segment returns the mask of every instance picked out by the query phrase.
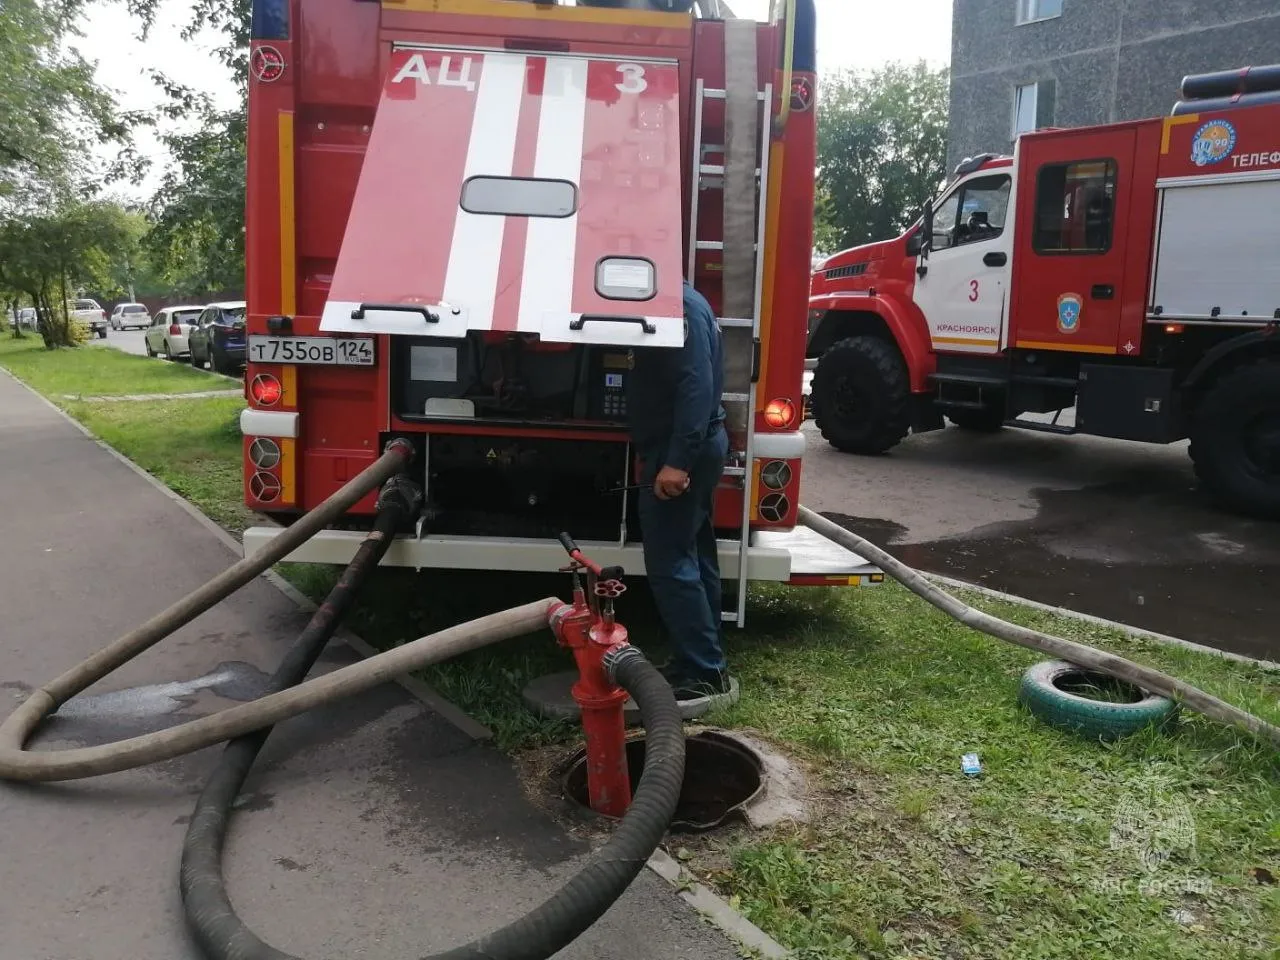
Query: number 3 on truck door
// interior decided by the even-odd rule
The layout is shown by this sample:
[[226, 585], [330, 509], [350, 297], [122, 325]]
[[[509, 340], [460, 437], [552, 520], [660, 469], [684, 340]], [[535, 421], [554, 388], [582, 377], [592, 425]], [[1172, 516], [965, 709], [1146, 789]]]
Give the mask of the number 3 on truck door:
[[645, 69], [642, 65], [633, 63], [619, 63], [616, 70], [622, 75], [622, 80], [615, 85], [619, 91], [626, 94], [640, 94], [647, 90], [648, 84], [645, 74]]

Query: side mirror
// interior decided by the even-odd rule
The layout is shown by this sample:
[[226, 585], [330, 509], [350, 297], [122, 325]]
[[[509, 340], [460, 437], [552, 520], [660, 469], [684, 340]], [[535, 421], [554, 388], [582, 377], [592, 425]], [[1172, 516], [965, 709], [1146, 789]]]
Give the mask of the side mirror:
[[919, 256], [923, 249], [924, 243], [923, 229], [918, 229], [909, 236], [906, 243], [906, 254], [911, 257]]

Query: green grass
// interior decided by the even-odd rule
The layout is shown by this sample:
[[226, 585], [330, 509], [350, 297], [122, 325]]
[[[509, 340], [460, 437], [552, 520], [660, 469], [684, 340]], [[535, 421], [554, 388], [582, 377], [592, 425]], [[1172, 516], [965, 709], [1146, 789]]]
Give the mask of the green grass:
[[245, 402], [237, 397], [113, 403], [63, 400], [62, 407], [99, 437], [201, 509], [225, 528], [238, 534], [254, 522], [255, 514], [243, 505], [241, 453], [242, 446], [238, 418]]
[[[694, 843], [689, 867], [803, 960], [851, 960], [864, 957], [1123, 958], [1280, 958], [1280, 765], [1275, 752], [1236, 732], [1184, 711], [1164, 732], [1149, 731], [1107, 746], [1047, 728], [1016, 704], [1017, 678], [1039, 656], [963, 628], [894, 585], [862, 590], [756, 589], [751, 597], [748, 631], [729, 634], [732, 664], [744, 687], [744, 701], [715, 721], [760, 732], [809, 769], [813, 819], [809, 824]], [[66, 409], [106, 440], [234, 531], [252, 521], [241, 505], [237, 400], [196, 400], [122, 404], [69, 403]], [[372, 581], [350, 621], [359, 635], [384, 648], [495, 609], [566, 591], [565, 578], [387, 570]], [[530, 678], [571, 665], [546, 635], [534, 635], [437, 666], [423, 678], [496, 732], [499, 745], [511, 749], [567, 739], [573, 728], [539, 722], [522, 708], [519, 692]], [[1275, 722], [1280, 722], [1280, 676], [1246, 665], [1159, 644], [1027, 608], [967, 597], [996, 615], [1126, 655], [1169, 672]], [[645, 589], [636, 583], [621, 609], [634, 641], [660, 658], [657, 620]], [[330, 568], [283, 565], [282, 572], [313, 598], [324, 596], [337, 574]], [[1170, 856], [1143, 864], [1132, 842], [1153, 829]], [[963, 777], [959, 757], [970, 751], [982, 756], [983, 776]]]
[[[741, 835], [723, 851], [731, 865], [711, 870], [707, 877], [756, 922], [806, 958], [903, 957], [1273, 957], [1280, 940], [1280, 888], [1264, 881], [1280, 868], [1280, 767], [1274, 750], [1188, 712], [1164, 733], [1149, 731], [1110, 746], [1048, 729], [1019, 708], [1014, 696], [1021, 671], [1041, 657], [975, 633], [946, 618], [894, 585], [882, 589], [811, 595], [767, 590], [754, 604], [755, 625], [734, 652], [735, 669], [750, 695], [718, 721], [758, 730], [809, 762], [818, 797], [813, 824], [760, 837]], [[1166, 670], [1276, 722], [1280, 720], [1280, 675], [1015, 606], [968, 598], [996, 615], [1108, 649]], [[1150, 870], [1115, 831], [1130, 811], [1156, 830], [1190, 822], [1195, 845], [1172, 843], [1172, 856]], [[985, 772], [974, 780], [961, 775], [960, 756], [969, 751], [981, 755]]]
[[68, 396], [115, 396], [135, 394], [180, 393], [234, 389], [237, 385], [226, 378], [190, 368], [187, 364], [159, 362], [148, 358], [130, 355], [114, 349], [87, 345], [50, 351], [44, 348], [42, 340], [36, 335], [29, 335], [20, 340], [0, 336], [0, 365], [51, 399], [58, 400]]

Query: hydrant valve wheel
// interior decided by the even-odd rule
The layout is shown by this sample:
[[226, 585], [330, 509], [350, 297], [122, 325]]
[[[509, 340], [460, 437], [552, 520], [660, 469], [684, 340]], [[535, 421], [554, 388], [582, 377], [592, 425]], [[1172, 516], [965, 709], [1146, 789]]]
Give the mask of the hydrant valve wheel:
[[615, 579], [596, 582], [594, 592], [597, 597], [611, 599], [617, 599], [625, 594], [627, 587], [620, 581]]

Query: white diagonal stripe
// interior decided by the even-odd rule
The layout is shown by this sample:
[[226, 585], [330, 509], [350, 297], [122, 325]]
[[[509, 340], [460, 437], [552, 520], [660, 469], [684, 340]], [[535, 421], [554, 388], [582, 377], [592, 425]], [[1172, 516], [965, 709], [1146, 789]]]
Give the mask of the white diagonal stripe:
[[[526, 78], [526, 56], [488, 52], [484, 57], [463, 179], [485, 175], [508, 176], [512, 174], [519, 116]], [[470, 214], [458, 208], [444, 287], [444, 303], [465, 307], [470, 317], [470, 329], [491, 330], [502, 244], [507, 218], [502, 216]], [[431, 184], [430, 158], [424, 158], [422, 189], [451, 189], [461, 191], [462, 184]], [[454, 132], [441, 130], [441, 136], [451, 136]], [[422, 224], [421, 229], [430, 230], [434, 225]], [[466, 96], [461, 89], [456, 94]]]
[[[581, 175], [585, 119], [588, 60], [584, 59], [548, 57], [540, 117], [534, 177], [566, 180], [578, 186]], [[578, 213], [561, 219], [530, 217], [524, 262], [518, 324], [520, 331], [540, 332], [546, 312], [566, 314], [572, 309], [578, 218]]]

